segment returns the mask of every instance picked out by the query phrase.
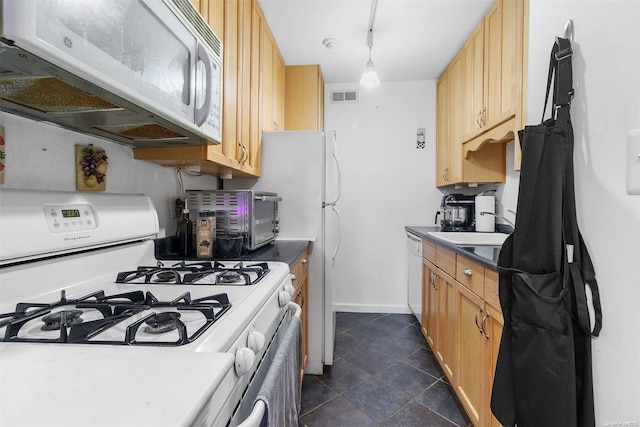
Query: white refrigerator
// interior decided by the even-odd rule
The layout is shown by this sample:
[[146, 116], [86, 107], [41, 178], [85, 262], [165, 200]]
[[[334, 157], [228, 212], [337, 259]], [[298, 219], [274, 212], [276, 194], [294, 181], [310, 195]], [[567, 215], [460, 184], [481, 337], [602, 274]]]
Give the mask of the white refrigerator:
[[340, 245], [340, 218], [337, 206], [341, 193], [340, 170], [338, 162], [335, 131], [286, 131], [282, 132], [264, 132], [262, 139], [262, 173], [259, 179], [241, 178], [224, 181], [224, 189], [253, 189], [275, 192], [283, 198], [279, 205], [280, 230], [278, 240], [308, 240], [312, 242], [309, 262], [308, 285], [308, 337], [309, 353], [306, 372], [312, 374], [321, 374], [323, 365], [332, 365], [335, 333], [334, 288], [334, 264]]

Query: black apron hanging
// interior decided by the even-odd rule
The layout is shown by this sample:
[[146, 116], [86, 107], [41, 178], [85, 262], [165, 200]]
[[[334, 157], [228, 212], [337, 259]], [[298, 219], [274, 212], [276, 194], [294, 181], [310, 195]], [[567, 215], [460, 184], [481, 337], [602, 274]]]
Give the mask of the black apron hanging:
[[[519, 132], [522, 154], [516, 223], [513, 232], [504, 243], [498, 261], [500, 303], [503, 311], [504, 325], [498, 356], [491, 400], [491, 409], [498, 420], [505, 426], [533, 427], [556, 426], [595, 426], [591, 361], [591, 336], [598, 336], [601, 326], [601, 314], [598, 290], [592, 263], [579, 231], [576, 217], [573, 166], [573, 132], [569, 111], [573, 94], [572, 83], [571, 46], [568, 40], [558, 38], [552, 50], [542, 124], [528, 127]], [[593, 329], [587, 310], [586, 284], [591, 290], [595, 316]], [[544, 115], [553, 80], [553, 117], [545, 122]]]

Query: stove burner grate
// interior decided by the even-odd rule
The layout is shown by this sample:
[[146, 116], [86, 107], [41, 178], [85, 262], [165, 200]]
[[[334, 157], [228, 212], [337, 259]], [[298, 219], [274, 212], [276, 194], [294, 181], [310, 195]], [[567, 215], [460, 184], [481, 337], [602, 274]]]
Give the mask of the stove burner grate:
[[270, 271], [267, 263], [258, 263], [246, 265], [242, 262], [229, 266], [214, 260], [214, 263], [206, 262], [189, 263], [181, 262], [170, 267], [164, 267], [160, 262], [158, 267], [142, 266], [133, 271], [118, 272], [115, 283], [144, 284], [204, 285], [255, 285]]
[[[64, 289], [59, 300], [51, 304], [33, 303], [19, 303], [16, 307], [15, 312], [0, 314], [0, 329], [5, 328], [4, 336], [0, 341], [14, 342], [112, 344], [162, 346], [175, 346], [187, 344], [194, 341], [216, 321], [231, 308], [231, 304], [226, 292], [201, 298], [193, 299], [188, 291], [171, 301], [160, 301], [150, 292], [137, 291], [121, 294], [106, 296], [102, 290], [75, 300], [67, 300]], [[55, 338], [38, 338], [18, 336], [20, 329], [29, 322], [38, 319], [46, 324], [41, 329], [48, 331], [59, 331], [59, 336]], [[179, 338], [175, 341], [136, 341], [136, 335], [141, 324], [145, 324], [144, 332], [159, 335], [167, 331], [178, 330]], [[127, 328], [122, 340], [100, 340], [100, 333], [126, 320], [134, 320]], [[190, 331], [180, 319], [180, 311], [200, 312], [205, 323], [195, 331]], [[83, 308], [96, 309], [104, 318], [84, 322], [80, 316]], [[51, 311], [59, 306], [70, 306], [74, 308], [53, 312]], [[146, 312], [150, 312], [141, 319], [135, 321], [133, 316]]]

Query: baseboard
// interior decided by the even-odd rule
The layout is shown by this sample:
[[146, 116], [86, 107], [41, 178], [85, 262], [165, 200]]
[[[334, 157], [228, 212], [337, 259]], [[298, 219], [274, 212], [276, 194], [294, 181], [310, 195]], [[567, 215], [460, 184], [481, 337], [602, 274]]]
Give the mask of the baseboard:
[[369, 313], [378, 313], [401, 314], [413, 314], [413, 313], [408, 305], [384, 305], [350, 304], [334, 303], [334, 310], [337, 312], [346, 312]]

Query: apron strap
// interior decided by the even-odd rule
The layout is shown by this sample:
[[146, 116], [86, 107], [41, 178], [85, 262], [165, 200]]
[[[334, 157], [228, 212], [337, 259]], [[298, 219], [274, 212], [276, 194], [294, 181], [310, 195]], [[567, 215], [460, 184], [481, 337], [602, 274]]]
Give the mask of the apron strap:
[[552, 118], [558, 120], [557, 114], [560, 113], [560, 125], [564, 125], [569, 119], [568, 115], [570, 104], [574, 94], [572, 82], [572, 64], [571, 57], [573, 53], [569, 39], [557, 38], [550, 55], [550, 61], [548, 74], [547, 87], [541, 123], [545, 121], [544, 117], [546, 112], [552, 81], [554, 86]]

